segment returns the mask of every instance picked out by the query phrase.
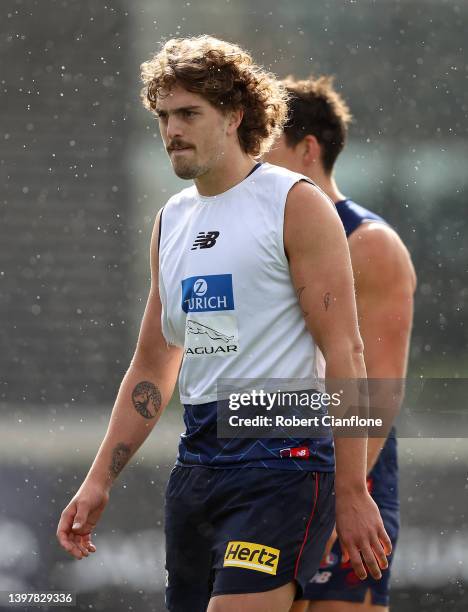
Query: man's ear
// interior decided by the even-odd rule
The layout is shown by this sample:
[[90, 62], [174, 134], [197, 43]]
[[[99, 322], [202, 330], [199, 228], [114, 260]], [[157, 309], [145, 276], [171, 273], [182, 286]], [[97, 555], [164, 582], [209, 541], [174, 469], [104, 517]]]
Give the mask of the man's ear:
[[239, 127], [243, 119], [244, 113], [243, 109], [239, 108], [240, 109], [233, 110], [228, 113], [228, 117], [227, 132], [230, 135], [234, 133]]
[[314, 135], [308, 134], [303, 140], [304, 145], [303, 150], [303, 159], [304, 165], [309, 166], [320, 161], [321, 155], [321, 147], [317, 139]]

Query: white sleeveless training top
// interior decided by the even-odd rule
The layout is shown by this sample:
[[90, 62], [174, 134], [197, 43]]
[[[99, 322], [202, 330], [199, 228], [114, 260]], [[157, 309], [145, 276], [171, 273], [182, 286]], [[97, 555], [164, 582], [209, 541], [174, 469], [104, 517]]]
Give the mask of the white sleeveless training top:
[[308, 178], [279, 167], [263, 163], [245, 179], [224, 193], [211, 197], [201, 196], [195, 186], [183, 190], [168, 201], [162, 212], [159, 254], [159, 286], [162, 305], [162, 331], [167, 342], [185, 348], [179, 379], [180, 400], [184, 404], [200, 404], [217, 400], [217, 379], [308, 379], [307, 387], [299, 380], [281, 386], [284, 390], [297, 391], [311, 388], [310, 382], [324, 377], [324, 358], [306, 327], [292, 282], [283, 241], [284, 210], [288, 193], [294, 184]]

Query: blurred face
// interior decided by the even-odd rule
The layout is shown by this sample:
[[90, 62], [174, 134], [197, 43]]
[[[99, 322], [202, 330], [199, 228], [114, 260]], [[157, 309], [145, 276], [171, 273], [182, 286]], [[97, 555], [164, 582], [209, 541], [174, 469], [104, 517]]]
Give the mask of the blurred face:
[[284, 133], [276, 139], [268, 153], [264, 155], [264, 160], [269, 163], [284, 167], [289, 170], [300, 173], [304, 172], [303, 163], [303, 153], [300, 146], [288, 146]]
[[195, 179], [205, 174], [222, 160], [226, 144], [226, 129], [228, 122], [227, 117], [198, 94], [189, 92], [176, 83], [167, 94], [158, 99], [156, 111], [159, 121], [160, 132], [174, 170], [177, 176], [183, 179]]

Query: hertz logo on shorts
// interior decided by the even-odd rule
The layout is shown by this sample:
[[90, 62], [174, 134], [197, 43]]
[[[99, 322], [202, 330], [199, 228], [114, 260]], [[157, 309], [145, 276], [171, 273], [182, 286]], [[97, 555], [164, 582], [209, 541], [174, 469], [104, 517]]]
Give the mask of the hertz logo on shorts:
[[227, 546], [224, 558], [224, 566], [239, 567], [264, 572], [269, 574], [276, 575], [280, 552], [281, 550], [249, 542], [235, 541], [230, 541]]

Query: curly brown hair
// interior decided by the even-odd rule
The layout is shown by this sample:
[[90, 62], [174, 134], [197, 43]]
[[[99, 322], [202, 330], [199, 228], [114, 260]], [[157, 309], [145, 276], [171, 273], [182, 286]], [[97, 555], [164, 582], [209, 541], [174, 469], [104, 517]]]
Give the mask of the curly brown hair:
[[289, 101], [289, 114], [284, 130], [287, 143], [291, 146], [296, 146], [307, 134], [314, 135], [321, 146], [322, 152], [322, 161], [325, 171], [331, 173], [337, 158], [345, 145], [348, 127], [352, 117], [349, 107], [341, 96], [334, 88], [334, 78], [330, 76], [311, 77], [306, 80], [296, 80], [291, 75], [282, 81], [290, 96]]
[[144, 86], [141, 91], [141, 98], [144, 106], [151, 111], [155, 110], [158, 97], [162, 97], [177, 83], [188, 91], [201, 95], [216, 108], [224, 112], [241, 108], [243, 112], [243, 118], [238, 130], [238, 138], [243, 151], [255, 157], [260, 156], [268, 150], [275, 139], [281, 132], [287, 115], [287, 92], [274, 75], [255, 65], [251, 56], [238, 46], [206, 35], [196, 37], [168, 40], [152, 58], [141, 65], [141, 76]]

